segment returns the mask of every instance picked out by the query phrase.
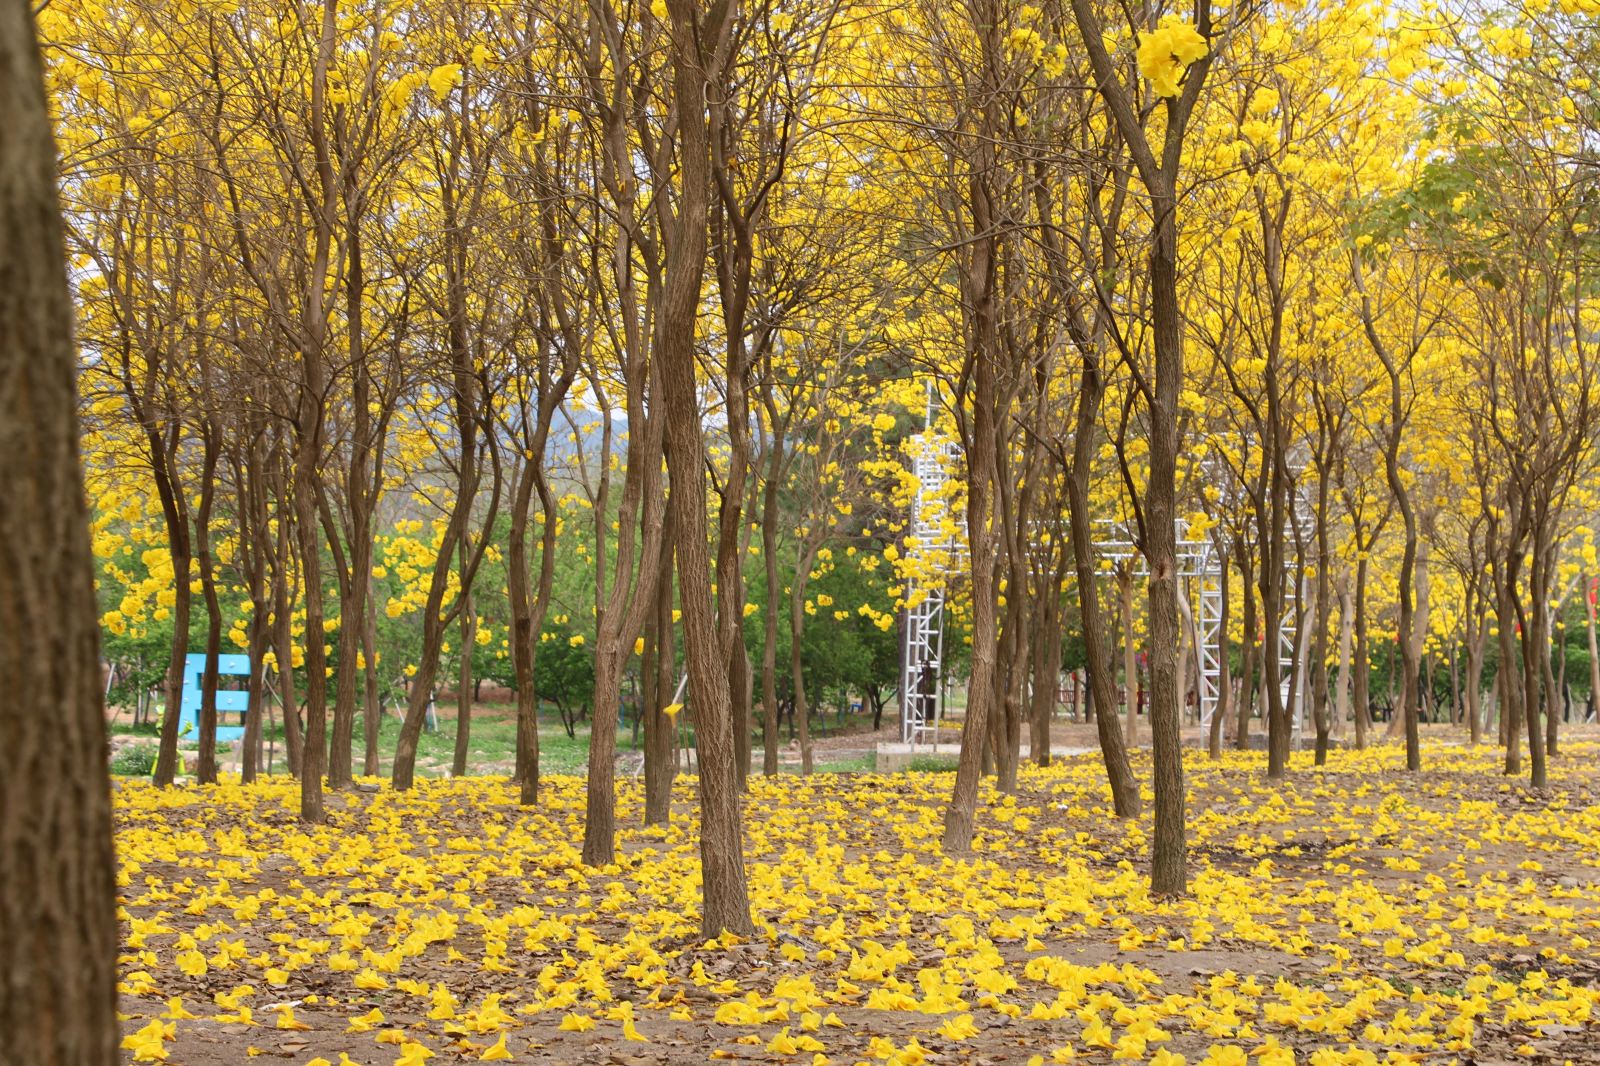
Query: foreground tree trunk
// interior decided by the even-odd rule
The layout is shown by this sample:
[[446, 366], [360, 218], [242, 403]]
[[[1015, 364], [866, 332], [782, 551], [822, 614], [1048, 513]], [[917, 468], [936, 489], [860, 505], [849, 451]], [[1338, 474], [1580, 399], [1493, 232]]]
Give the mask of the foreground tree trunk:
[[[1147, 241], [1155, 388], [1149, 396], [1149, 468], [1143, 503], [1145, 524], [1143, 549], [1148, 566], [1150, 721], [1154, 770], [1154, 827], [1151, 852], [1151, 891], [1156, 894], [1180, 894], [1186, 891], [1186, 844], [1180, 710], [1176, 671], [1179, 651], [1176, 539], [1176, 468], [1179, 439], [1179, 399], [1183, 375], [1182, 311], [1178, 291], [1178, 175], [1185, 132], [1210, 66], [1209, 53], [1188, 66], [1181, 95], [1166, 98], [1159, 156], [1148, 138], [1145, 121], [1136, 111], [1106, 46], [1099, 19], [1089, 0], [1072, 0], [1073, 15], [1092, 65], [1096, 87], [1128, 147], [1137, 170], [1148, 192], [1153, 225]], [[1196, 0], [1195, 31], [1204, 39], [1213, 31], [1210, 0]]]
[[707, 251], [706, 223], [711, 187], [709, 134], [702, 116], [710, 79], [724, 76], [728, 7], [715, 3], [703, 17], [691, 0], [670, 0], [673, 95], [681, 114], [680, 200], [673, 224], [666, 227], [666, 268], [660, 311], [658, 346], [665, 411], [665, 442], [684, 628], [685, 653], [695, 717], [701, 818], [700, 850], [703, 893], [702, 935], [753, 933], [745, 868], [733, 717], [726, 656], [719, 641], [711, 585], [711, 559], [704, 530], [707, 507], [703, 429], [695, 382], [694, 327]]
[[29, 3], [13, 0], [0, 7], [0, 233], [0, 479], [8, 494], [0, 513], [0, 686], [0, 734], [7, 742], [7, 769], [0, 779], [0, 1022], [8, 1061], [39, 1066], [110, 1066], [118, 1061], [115, 981], [118, 938], [106, 745], [88, 514], [79, 465], [71, 308], [55, 183], [55, 160]]

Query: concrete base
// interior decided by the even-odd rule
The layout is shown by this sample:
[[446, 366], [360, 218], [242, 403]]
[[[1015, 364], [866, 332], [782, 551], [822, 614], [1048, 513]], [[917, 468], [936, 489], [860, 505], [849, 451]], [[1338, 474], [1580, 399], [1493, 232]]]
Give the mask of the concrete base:
[[914, 746], [903, 742], [879, 743], [875, 750], [874, 771], [880, 773], [900, 772], [910, 769], [916, 758], [954, 762], [959, 756], [959, 744], [946, 743], [933, 745], [921, 744]]
[[[917, 760], [953, 764], [959, 758], [960, 742], [952, 741], [935, 745], [921, 744], [914, 746], [901, 742], [878, 743], [875, 750], [874, 771], [881, 773], [908, 771]], [[1099, 748], [1052, 745], [1052, 755], [1062, 757], [1078, 756], [1097, 752]], [[1307, 734], [1291, 742], [1291, 751], [1311, 751], [1315, 749], [1315, 734]], [[1249, 737], [1249, 750], [1266, 751], [1267, 735], [1262, 732], [1252, 732]], [[1329, 737], [1328, 750], [1337, 750], [1345, 746], [1345, 741], [1337, 737]], [[1025, 740], [1021, 748], [1022, 759], [1026, 762], [1032, 754]], [[1224, 737], [1223, 749], [1227, 751], [1234, 748], [1233, 737]], [[1198, 746], [1203, 750], [1205, 745], [1202, 737]]]
[[[1314, 751], [1316, 746], [1316, 739], [1314, 733], [1307, 733], [1298, 738], [1291, 738], [1290, 751]], [[1268, 736], [1263, 732], [1252, 732], [1248, 738], [1250, 751], [1266, 751]], [[1340, 737], [1329, 737], [1327, 744], [1329, 750], [1335, 750], [1344, 746]], [[1231, 738], [1224, 737], [1224, 751], [1234, 746]]]
[[[917, 760], [926, 760], [953, 765], [959, 757], [960, 747], [959, 742], [940, 743], [936, 745], [920, 744], [914, 746], [901, 742], [879, 743], [875, 750], [874, 771], [881, 773], [901, 772], [910, 769]], [[1085, 754], [1098, 749], [1052, 745], [1051, 756], [1065, 757]], [[1033, 754], [1025, 741], [1021, 746], [1021, 757], [1025, 763]]]

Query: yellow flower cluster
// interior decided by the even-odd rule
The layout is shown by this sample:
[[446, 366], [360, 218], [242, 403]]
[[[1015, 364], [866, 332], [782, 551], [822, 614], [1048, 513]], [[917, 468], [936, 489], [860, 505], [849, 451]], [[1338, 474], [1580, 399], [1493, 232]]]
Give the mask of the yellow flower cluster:
[[1179, 82], [1188, 66], [1207, 55], [1208, 49], [1206, 41], [1191, 24], [1175, 16], [1164, 16], [1153, 32], [1140, 32], [1137, 59], [1141, 73], [1150, 81], [1155, 92], [1161, 96], [1176, 96], [1179, 91]]
[[[592, 870], [578, 860], [585, 792], [580, 778], [547, 777], [539, 806], [519, 809], [504, 778], [423, 781], [416, 791], [334, 794], [328, 826], [306, 828], [291, 819], [297, 789], [286, 779], [185, 791], [126, 784], [116, 793], [124, 942], [121, 985], [127, 1047], [135, 1061], [185, 1061], [188, 1052], [242, 1061], [289, 1030], [322, 1064], [508, 1060], [539, 1047], [540, 1061], [584, 1062], [601, 1042], [698, 1048], [697, 1058], [801, 1064], [1126, 1061], [1171, 1066], [1352, 1066], [1509, 1057], [1535, 1044], [1549, 1061], [1578, 1057], [1600, 1031], [1600, 990], [1585, 975], [1600, 928], [1600, 811], [1582, 797], [1595, 786], [1596, 745], [1573, 743], [1553, 773], [1554, 799], [1529, 798], [1494, 774], [1495, 752], [1431, 746], [1429, 776], [1402, 778], [1400, 749], [1333, 753], [1327, 767], [1269, 785], [1257, 754], [1190, 760], [1192, 896], [1177, 901], [1150, 897], [1143, 868], [1150, 824], [1113, 820], [1097, 758], [1023, 770], [1017, 796], [985, 792], [975, 856], [957, 861], [938, 852], [945, 774], [754, 778], [745, 804], [755, 939], [698, 940], [699, 868], [692, 782], [680, 779], [672, 794], [680, 815], [671, 825], [642, 828], [643, 784], [629, 776], [618, 785], [619, 863]], [[1423, 870], [1397, 873], [1391, 860], [1408, 858]]]

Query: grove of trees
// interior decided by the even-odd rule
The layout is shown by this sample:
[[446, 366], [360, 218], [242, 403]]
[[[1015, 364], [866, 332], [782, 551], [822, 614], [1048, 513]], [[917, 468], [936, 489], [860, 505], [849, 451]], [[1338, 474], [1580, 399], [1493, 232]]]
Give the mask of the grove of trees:
[[[1025, 740], [1042, 763], [1063, 672], [1083, 670], [1115, 813], [1131, 819], [1143, 805], [1129, 748], [1153, 748], [1152, 888], [1181, 895], [1187, 884], [1182, 730], [1195, 724], [1195, 585], [1180, 572], [1179, 526], [1223, 556], [1222, 707], [1199, 740], [1213, 755], [1264, 730], [1270, 779], [1290, 774], [1295, 708], [1306, 703], [1320, 763], [1332, 742], [1367, 746], [1387, 727], [1422, 770], [1424, 720], [1504, 747], [1505, 770], [1543, 788], [1563, 730], [1600, 686], [1595, 650], [1597, 342], [1597, 6], [1591, 2], [1121, 4], [1084, 0], [626, 0], [162, 0], [56, 0], [38, 7], [76, 319], [82, 446], [105, 652], [122, 702], [162, 688], [157, 784], [184, 773], [177, 707], [188, 653], [207, 655], [195, 778], [217, 782], [217, 655], [243, 651], [253, 664], [242, 780], [268, 773], [262, 739], [279, 727], [306, 823], [385, 759], [394, 790], [415, 786], [419, 741], [441, 693], [457, 701], [454, 774], [467, 773], [473, 692], [486, 680], [515, 691], [520, 802], [540, 803], [540, 707], [588, 719], [584, 863], [616, 860], [618, 729], [640, 730], [649, 821], [668, 821], [678, 738], [691, 728], [700, 811], [705, 934], [750, 932], [740, 800], [751, 773], [777, 774], [786, 715], [808, 774], [823, 709], [859, 700], [892, 722], [900, 612], [935, 581], [950, 592], [947, 672], [967, 695], [942, 845], [971, 851], [982, 779], [1014, 792]], [[960, 550], [929, 555], [906, 543], [917, 486], [906, 467], [931, 389], [935, 437], [955, 443], [942, 516]], [[1137, 558], [1113, 569], [1096, 545], [1114, 534], [1131, 538]], [[1275, 646], [1287, 619], [1303, 650], [1288, 676]], [[393, 749], [379, 751], [382, 719], [402, 719]], [[24, 281], [51, 270], [17, 259]]]

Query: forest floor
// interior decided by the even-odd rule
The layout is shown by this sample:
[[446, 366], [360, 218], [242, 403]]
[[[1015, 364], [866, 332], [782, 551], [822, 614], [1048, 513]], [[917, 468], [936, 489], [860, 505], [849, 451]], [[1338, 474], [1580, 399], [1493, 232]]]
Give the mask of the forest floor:
[[[835, 1064], [1134, 1062], [1228, 1066], [1397, 1062], [1600, 1063], [1600, 733], [1570, 730], [1544, 793], [1500, 774], [1498, 749], [1428, 741], [1422, 773], [1406, 774], [1400, 746], [1333, 754], [1323, 769], [1298, 752], [1285, 782], [1267, 782], [1261, 753], [1188, 754], [1190, 895], [1160, 900], [1147, 892], [1149, 816], [1114, 820], [1097, 755], [1024, 770], [1017, 796], [983, 792], [973, 856], [946, 858], [937, 843], [951, 776], [933, 773], [753, 777], [745, 805], [746, 855], [758, 935], [746, 942], [698, 939], [699, 876], [692, 782], [679, 780], [669, 827], [642, 827], [642, 782], [620, 780], [617, 864], [596, 870], [579, 865], [585, 790], [580, 777], [549, 776], [537, 808], [521, 809], [504, 779], [477, 777], [330, 796], [328, 826], [309, 830], [298, 822], [292, 781], [160, 791], [130, 779], [115, 791], [125, 937], [121, 993], [130, 1058], [204, 1066], [250, 1061], [415, 1066], [479, 1060], [648, 1066], [705, 1062]], [[1136, 771], [1149, 781], [1148, 753], [1136, 753]]]

